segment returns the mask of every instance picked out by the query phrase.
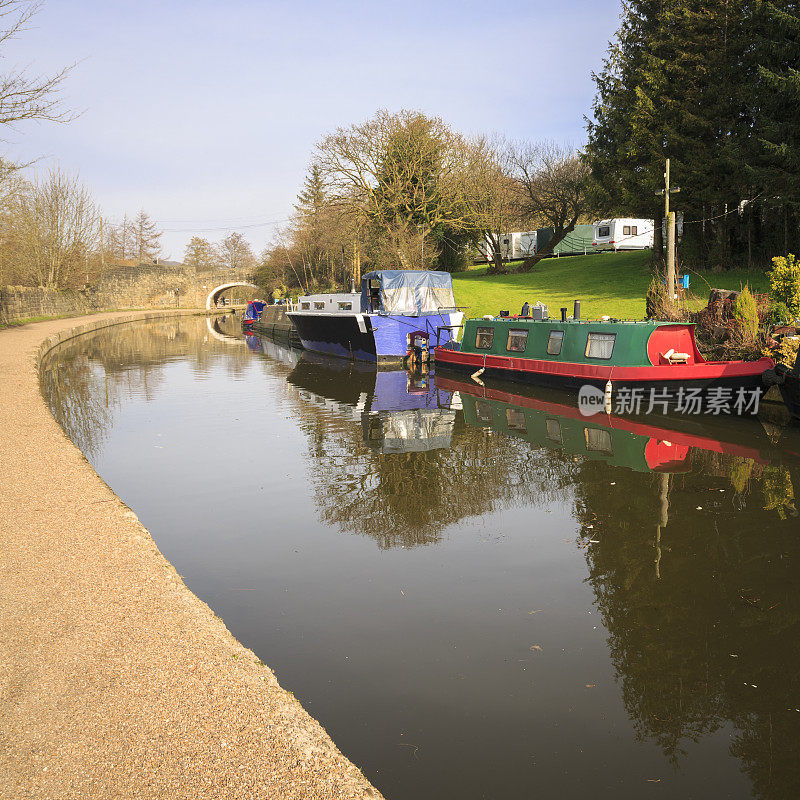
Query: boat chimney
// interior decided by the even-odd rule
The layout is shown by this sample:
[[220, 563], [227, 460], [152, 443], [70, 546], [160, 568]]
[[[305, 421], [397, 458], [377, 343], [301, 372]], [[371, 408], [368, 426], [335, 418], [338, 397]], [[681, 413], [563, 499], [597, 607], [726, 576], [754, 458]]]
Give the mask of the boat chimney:
[[581, 300], [574, 300], [574, 306], [573, 319], [580, 320], [580, 312]]
[[561, 321], [566, 323], [567, 319], [567, 313], [568, 309], [565, 307], [563, 307], [559, 310], [561, 310]]

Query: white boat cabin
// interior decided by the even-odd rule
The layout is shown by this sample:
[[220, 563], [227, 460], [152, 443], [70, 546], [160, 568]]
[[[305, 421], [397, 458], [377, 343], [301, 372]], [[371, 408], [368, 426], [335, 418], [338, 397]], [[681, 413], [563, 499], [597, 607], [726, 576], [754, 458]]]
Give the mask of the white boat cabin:
[[293, 310], [298, 311], [320, 312], [328, 314], [335, 314], [340, 313], [345, 314], [360, 313], [361, 307], [361, 292], [354, 293], [338, 293], [320, 294], [301, 296]]

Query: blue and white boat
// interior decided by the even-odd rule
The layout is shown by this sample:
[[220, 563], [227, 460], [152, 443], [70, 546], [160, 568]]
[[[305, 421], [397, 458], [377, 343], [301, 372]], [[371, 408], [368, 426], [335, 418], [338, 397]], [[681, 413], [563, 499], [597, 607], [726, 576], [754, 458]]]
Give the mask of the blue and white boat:
[[422, 342], [431, 348], [454, 337], [455, 331], [463, 322], [463, 313], [455, 306], [451, 275], [445, 272], [406, 270], [384, 270], [371, 272], [363, 276], [360, 292], [303, 296], [288, 314], [306, 350], [362, 361], [377, 363], [398, 362], [404, 359], [412, 345]]

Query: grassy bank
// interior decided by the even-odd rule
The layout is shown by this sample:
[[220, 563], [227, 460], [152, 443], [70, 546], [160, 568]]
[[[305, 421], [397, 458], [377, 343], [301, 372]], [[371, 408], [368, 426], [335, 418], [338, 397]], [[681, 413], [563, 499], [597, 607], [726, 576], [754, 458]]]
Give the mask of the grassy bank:
[[[497, 313], [502, 309], [518, 314], [525, 300], [532, 303], [538, 300], [546, 303], [552, 316], [558, 316], [560, 307], [568, 307], [571, 315], [573, 299], [582, 300], [582, 316], [593, 319], [605, 315], [624, 319], [639, 319], [645, 316], [645, 297], [650, 280], [649, 267], [650, 252], [607, 253], [544, 259], [530, 273], [507, 275], [487, 275], [485, 266], [453, 274], [455, 297], [459, 305], [470, 306], [467, 315], [473, 317]], [[732, 270], [724, 273], [690, 273], [690, 289], [704, 304], [711, 287], [738, 289], [746, 282], [756, 291], [768, 291], [768, 282], [764, 272]]]

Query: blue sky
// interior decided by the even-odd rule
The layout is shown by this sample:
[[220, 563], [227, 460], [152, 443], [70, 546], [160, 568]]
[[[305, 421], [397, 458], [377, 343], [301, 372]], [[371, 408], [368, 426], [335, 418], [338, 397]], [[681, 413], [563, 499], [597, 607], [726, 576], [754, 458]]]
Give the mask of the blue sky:
[[259, 250], [269, 239], [274, 226], [242, 227], [286, 218], [303, 179], [314, 143], [331, 129], [368, 118], [377, 108], [412, 108], [440, 116], [462, 132], [498, 132], [513, 138], [549, 138], [581, 144], [594, 91], [589, 73], [600, 68], [607, 45], [619, 22], [619, 0], [548, 2], [302, 2], [183, 2], [77, 2], [46, 0], [31, 29], [5, 49], [5, 67], [29, 65], [34, 72], [52, 72], [71, 62], [79, 62], [65, 84], [67, 105], [84, 113], [70, 124], [29, 123], [5, 136], [5, 153], [21, 162], [39, 158], [38, 169], [54, 160], [79, 173], [109, 218], [118, 219], [143, 207], [165, 228], [164, 255], [179, 259], [192, 231], [214, 240], [226, 234], [217, 228], [241, 229]]

